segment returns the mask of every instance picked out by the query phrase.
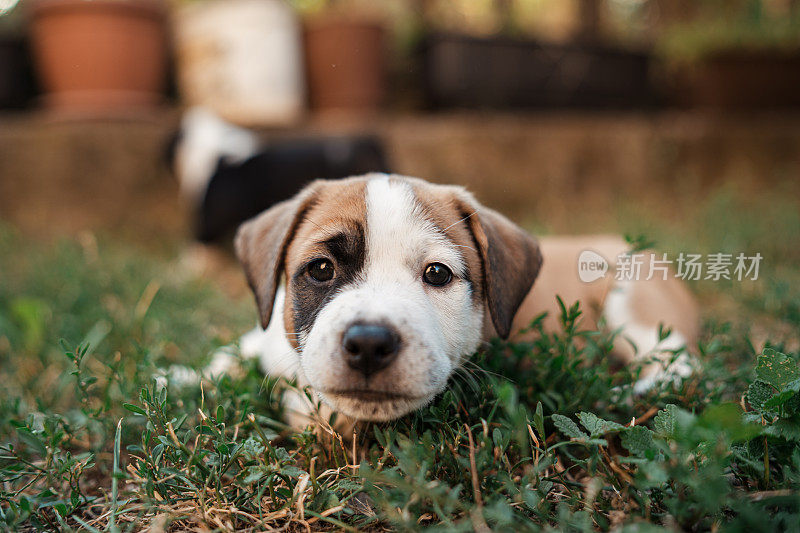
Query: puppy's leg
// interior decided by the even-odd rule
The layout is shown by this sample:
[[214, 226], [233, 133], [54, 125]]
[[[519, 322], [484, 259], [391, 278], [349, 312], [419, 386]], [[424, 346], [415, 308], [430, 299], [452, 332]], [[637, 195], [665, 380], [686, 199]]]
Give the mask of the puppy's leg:
[[[282, 286], [277, 290], [273, 308], [273, 317], [267, 329], [263, 329], [258, 325], [241, 337], [239, 343], [239, 355], [246, 360], [258, 358], [262, 371], [267, 375], [293, 380], [297, 378], [300, 368], [299, 356], [295, 350], [288, 341], [282, 319], [285, 291]], [[208, 366], [203, 370], [203, 375], [212, 379], [216, 378], [235, 369], [237, 360], [230, 347], [224, 347], [216, 352]]]
[[682, 312], [692, 315], [694, 309], [681, 309], [680, 301], [676, 302], [676, 296], [670, 292], [670, 286], [659, 280], [646, 281], [630, 281], [616, 282], [606, 298], [603, 314], [609, 329], [621, 331], [613, 349], [618, 357], [627, 363], [637, 361], [651, 361], [642, 368], [640, 378], [634, 385], [634, 392], [641, 395], [658, 383], [668, 381], [676, 382], [691, 375], [696, 365], [694, 361], [687, 350], [687, 346], [694, 335], [694, 328], [688, 326], [682, 327], [670, 322], [670, 312], [663, 316], [665, 330], [673, 328], [665, 338], [660, 338], [658, 323], [650, 319], [649, 312], [641, 312], [641, 309], [654, 310], [653, 316], [658, 316], [661, 307], [667, 306], [669, 311]]
[[283, 377], [291, 380], [296, 379], [300, 366], [300, 361], [298, 353], [288, 341], [283, 322], [283, 309], [285, 297], [285, 290], [282, 285], [277, 290], [273, 307], [272, 319], [266, 330], [258, 326], [240, 338], [240, 351], [243, 358], [248, 359], [257, 357], [265, 374], [277, 377]]

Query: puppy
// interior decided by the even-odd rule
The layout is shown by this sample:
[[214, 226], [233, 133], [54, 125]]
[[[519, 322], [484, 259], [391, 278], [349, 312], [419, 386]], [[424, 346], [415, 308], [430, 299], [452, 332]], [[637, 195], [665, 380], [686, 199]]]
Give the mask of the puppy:
[[[555, 296], [560, 295], [567, 304], [580, 299], [592, 327], [604, 316], [608, 327], [622, 329], [622, 337], [630, 337], [637, 349], [620, 339], [619, 354], [626, 362], [652, 353], [659, 343], [659, 322], [674, 329], [664, 343], [671, 350], [693, 343], [697, 334], [697, 313], [688, 291], [673, 278], [615, 285], [610, 279], [583, 284], [576, 274], [578, 255], [587, 248], [612, 259], [627, 249], [619, 238], [535, 239], [495, 211], [483, 207], [462, 187], [436, 185], [414, 178], [379, 173], [335, 181], [316, 181], [289, 201], [281, 202], [240, 227], [235, 240], [236, 251], [256, 299], [261, 326], [242, 339], [242, 353], [259, 356], [266, 373], [296, 379], [300, 386], [309, 385], [327, 407], [353, 420], [385, 421], [400, 417], [427, 404], [445, 388], [451, 373], [489, 337], [507, 338], [542, 312], [549, 312], [545, 327], [556, 328], [558, 313]], [[309, 407], [299, 396], [288, 399], [294, 425], [306, 424]], [[683, 360], [677, 368], [648, 368], [649, 379], [661, 379], [676, 374], [685, 375], [692, 370]]]

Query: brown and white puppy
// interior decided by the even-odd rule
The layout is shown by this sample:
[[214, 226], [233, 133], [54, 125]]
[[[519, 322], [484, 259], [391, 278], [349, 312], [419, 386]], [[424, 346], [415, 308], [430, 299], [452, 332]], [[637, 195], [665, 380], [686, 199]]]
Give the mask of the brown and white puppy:
[[[482, 206], [462, 187], [435, 185], [413, 177], [373, 174], [343, 180], [314, 182], [292, 199], [277, 205], [241, 226], [235, 241], [236, 250], [256, 299], [262, 326], [242, 338], [242, 353], [259, 357], [266, 372], [297, 379], [299, 385], [309, 385], [329, 408], [356, 420], [391, 420], [426, 405], [445, 388], [451, 373], [487, 339], [496, 336], [506, 338], [544, 310], [550, 312], [549, 327], [557, 317], [555, 294], [560, 294], [566, 303], [579, 299], [588, 304], [591, 320], [598, 320], [606, 310], [609, 324], [632, 333], [641, 354], [655, 349], [659, 322], [677, 326], [670, 347], [692, 342], [696, 333], [696, 312], [687, 291], [675, 281], [635, 283], [614, 297], [609, 286], [582, 283], [575, 274], [579, 250], [589, 247], [611, 258], [626, 249], [621, 239], [611, 238], [590, 241], [546, 240], [541, 244], [501, 215]], [[306, 409], [296, 397], [292, 409]]]

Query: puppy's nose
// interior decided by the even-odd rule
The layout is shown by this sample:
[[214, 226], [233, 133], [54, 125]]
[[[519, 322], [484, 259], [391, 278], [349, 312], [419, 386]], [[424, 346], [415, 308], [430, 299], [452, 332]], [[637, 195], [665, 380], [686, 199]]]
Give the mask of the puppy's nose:
[[382, 325], [362, 323], [358, 323], [350, 326], [346, 331], [342, 340], [343, 353], [348, 365], [352, 368], [358, 370], [367, 377], [389, 365], [397, 355], [400, 342], [399, 335], [391, 328]]

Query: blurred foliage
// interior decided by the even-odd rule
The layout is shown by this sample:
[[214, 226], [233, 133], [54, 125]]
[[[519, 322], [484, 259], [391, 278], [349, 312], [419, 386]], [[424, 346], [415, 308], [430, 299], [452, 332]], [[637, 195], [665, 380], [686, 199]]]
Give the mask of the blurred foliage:
[[695, 62], [706, 58], [733, 52], [757, 54], [766, 52], [791, 54], [800, 51], [800, 5], [796, 2], [783, 2], [785, 9], [768, 8], [775, 3], [762, 0], [749, 0], [737, 2], [725, 2], [718, 0], [705, 0], [698, 3], [696, 15], [688, 22], [672, 26], [665, 31], [658, 45], [658, 53], [669, 61], [679, 63]]

